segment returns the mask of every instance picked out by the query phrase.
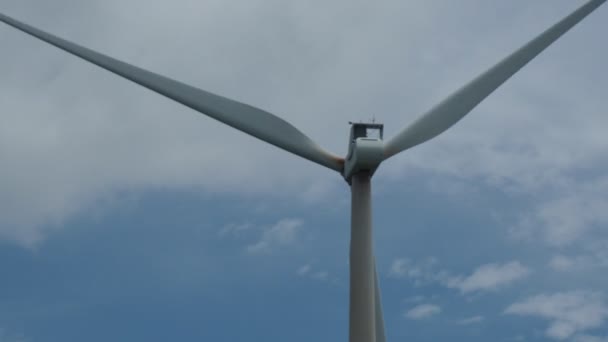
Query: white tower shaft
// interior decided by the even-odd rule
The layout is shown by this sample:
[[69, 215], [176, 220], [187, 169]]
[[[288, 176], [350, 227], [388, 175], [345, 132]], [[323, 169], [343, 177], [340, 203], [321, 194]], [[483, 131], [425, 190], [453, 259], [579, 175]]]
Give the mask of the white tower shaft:
[[369, 172], [360, 172], [352, 175], [351, 196], [352, 194], [351, 225], [350, 260], [350, 298], [349, 321], [349, 342], [376, 342], [376, 291], [375, 270], [373, 249], [372, 226], [371, 183], [371, 176]]

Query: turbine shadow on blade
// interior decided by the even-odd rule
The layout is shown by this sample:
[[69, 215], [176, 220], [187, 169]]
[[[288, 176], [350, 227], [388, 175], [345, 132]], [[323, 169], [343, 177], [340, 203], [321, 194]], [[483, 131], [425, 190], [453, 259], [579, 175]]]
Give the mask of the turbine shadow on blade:
[[[349, 317], [349, 342], [386, 342], [376, 263], [372, 246], [372, 217], [371, 180], [373, 173], [381, 162], [400, 152], [432, 139], [451, 127], [460, 120], [502, 84], [570, 29], [607, 0], [590, 0], [556, 24], [441, 102], [385, 144], [382, 140], [382, 124], [359, 124], [351, 126], [351, 137], [349, 143], [349, 153], [345, 159], [327, 152], [296, 128], [284, 120], [268, 112], [179, 82], [123, 62], [55, 36], [1, 14], [1, 21], [39, 39], [165, 96], [226, 124], [287, 151], [341, 173], [351, 186], [350, 300]], [[380, 129], [379, 138], [372, 139], [366, 134], [367, 129]]]

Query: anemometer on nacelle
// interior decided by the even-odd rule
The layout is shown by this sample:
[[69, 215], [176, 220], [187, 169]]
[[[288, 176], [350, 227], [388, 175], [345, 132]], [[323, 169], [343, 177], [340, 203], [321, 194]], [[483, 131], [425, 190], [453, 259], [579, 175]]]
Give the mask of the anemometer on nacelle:
[[349, 122], [351, 125], [348, 153], [345, 159], [344, 172], [344, 177], [350, 185], [352, 175], [359, 172], [370, 172], [370, 175], [374, 173], [379, 164], [383, 161], [384, 157], [383, 150], [383, 124], [375, 123], [357, 123]]

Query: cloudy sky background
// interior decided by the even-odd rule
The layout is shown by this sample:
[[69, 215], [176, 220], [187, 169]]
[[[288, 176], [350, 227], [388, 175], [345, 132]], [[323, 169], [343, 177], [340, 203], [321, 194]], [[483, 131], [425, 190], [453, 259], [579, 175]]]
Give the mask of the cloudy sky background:
[[[340, 176], [252, 138], [5, 26], [0, 24], [0, 164], [0, 341], [221, 340], [347, 340], [349, 190]], [[559, 341], [596, 342], [608, 340], [608, 170], [606, 116], [608, 8], [600, 8], [514, 77], [449, 132], [384, 163], [374, 177], [375, 239], [389, 341]], [[441, 99], [583, 3], [576, 1], [368, 1], [176, 0], [171, 3], [137, 0], [75, 1], [0, 0], [1, 12], [112, 56], [199, 87], [259, 107], [283, 117], [331, 151], [346, 153], [349, 120], [376, 119], [384, 123], [387, 138]]]

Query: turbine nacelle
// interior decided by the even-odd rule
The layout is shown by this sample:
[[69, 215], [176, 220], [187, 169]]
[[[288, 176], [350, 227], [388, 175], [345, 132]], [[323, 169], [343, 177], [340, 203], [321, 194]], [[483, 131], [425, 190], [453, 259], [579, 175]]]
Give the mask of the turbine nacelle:
[[351, 123], [351, 127], [348, 153], [345, 160], [343, 175], [346, 181], [350, 184], [352, 176], [359, 172], [368, 172], [372, 175], [379, 165], [384, 159], [383, 126], [383, 124], [373, 123]]

